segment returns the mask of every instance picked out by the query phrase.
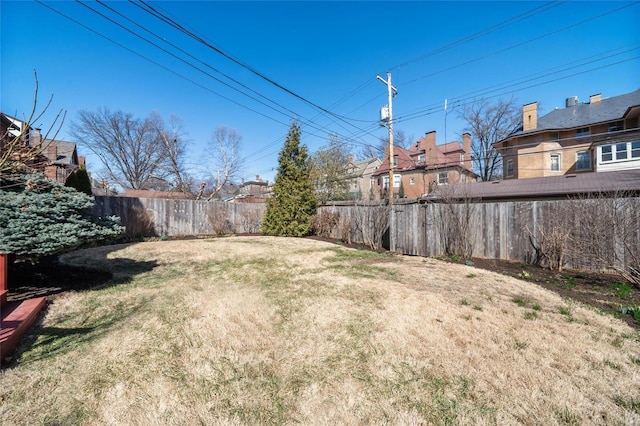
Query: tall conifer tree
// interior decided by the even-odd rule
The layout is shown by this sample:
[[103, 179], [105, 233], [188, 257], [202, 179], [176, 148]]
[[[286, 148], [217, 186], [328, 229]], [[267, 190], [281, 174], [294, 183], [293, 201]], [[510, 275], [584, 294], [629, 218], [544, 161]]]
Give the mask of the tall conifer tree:
[[311, 178], [311, 166], [306, 146], [300, 144], [300, 128], [295, 121], [291, 126], [283, 147], [279, 154], [279, 166], [273, 189], [273, 196], [267, 200], [267, 207], [262, 226], [262, 232], [267, 235], [286, 236], [294, 236], [298, 237], [308, 235], [311, 231], [311, 223], [317, 208], [317, 198]]

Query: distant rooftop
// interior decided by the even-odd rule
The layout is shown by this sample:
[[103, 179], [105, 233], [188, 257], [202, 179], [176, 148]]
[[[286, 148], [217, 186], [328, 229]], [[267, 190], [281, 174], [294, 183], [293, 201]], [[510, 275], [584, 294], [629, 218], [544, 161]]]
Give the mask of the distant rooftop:
[[590, 125], [622, 119], [631, 107], [640, 106], [640, 89], [635, 91], [625, 94], [602, 99], [596, 102], [584, 103], [577, 103], [576, 105], [563, 108], [556, 109], [543, 116], [538, 119], [536, 128], [525, 132], [521, 129], [510, 136], [517, 136], [522, 134], [533, 133], [541, 131], [556, 130], [585, 127]]
[[470, 198], [486, 200], [563, 198], [570, 196], [604, 193], [621, 192], [629, 192], [640, 196], [640, 170], [623, 170], [625, 171], [596, 172], [559, 176], [522, 179], [513, 179], [446, 186], [440, 186], [433, 192], [421, 198], [427, 201], [437, 201], [443, 198]]

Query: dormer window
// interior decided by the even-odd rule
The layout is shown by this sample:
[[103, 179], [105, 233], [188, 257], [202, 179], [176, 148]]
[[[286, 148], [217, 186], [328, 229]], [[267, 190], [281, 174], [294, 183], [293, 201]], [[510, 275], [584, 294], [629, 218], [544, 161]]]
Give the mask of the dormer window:
[[576, 130], [576, 137], [579, 138], [587, 137], [590, 135], [590, 131], [589, 127], [585, 127]]
[[417, 160], [420, 164], [421, 163], [425, 162], [425, 158], [426, 158], [425, 154], [419, 154]]
[[623, 121], [617, 121], [609, 124], [609, 128], [608, 131], [611, 132], [620, 131], [624, 129]]

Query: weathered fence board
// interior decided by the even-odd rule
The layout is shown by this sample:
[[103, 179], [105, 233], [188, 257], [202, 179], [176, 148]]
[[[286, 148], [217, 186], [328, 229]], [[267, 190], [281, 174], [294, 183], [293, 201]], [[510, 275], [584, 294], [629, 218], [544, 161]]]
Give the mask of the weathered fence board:
[[[330, 236], [344, 241], [367, 245], [384, 241], [385, 246], [393, 252], [427, 257], [445, 255], [447, 247], [455, 243], [452, 232], [462, 226], [471, 256], [528, 262], [535, 253], [529, 239], [530, 234], [536, 235], [545, 227], [561, 218], [564, 225], [578, 231], [583, 227], [598, 226], [602, 231], [601, 245], [607, 253], [601, 257], [609, 256], [617, 262], [628, 257], [627, 253], [638, 254], [640, 242], [640, 198], [625, 198], [625, 207], [611, 224], [600, 224], [595, 216], [586, 223], [581, 211], [588, 211], [598, 200], [561, 200], [458, 203], [399, 204], [390, 208], [377, 204], [320, 206], [319, 211], [326, 210], [341, 215], [338, 224], [331, 232]], [[143, 219], [148, 219], [148, 234], [174, 236], [225, 233], [255, 233], [259, 231], [265, 204], [251, 204], [146, 198], [106, 197], [97, 196], [93, 212], [100, 216], [119, 215], [130, 230], [144, 231]], [[565, 259], [566, 266], [587, 269], [593, 264], [591, 260], [574, 254]], [[380, 224], [387, 221], [391, 225], [385, 230]], [[612, 199], [606, 203], [620, 202]]]
[[197, 201], [193, 200], [96, 196], [93, 213], [99, 216], [119, 216], [129, 232], [150, 236], [183, 236], [208, 234], [224, 232], [235, 233], [255, 233], [259, 231], [265, 205], [257, 203], [229, 203], [218, 201]]
[[[574, 231], [584, 227], [594, 226], [594, 223], [585, 223], [576, 219], [581, 209], [587, 209], [590, 203], [602, 203], [603, 200], [581, 200], [560, 200], [462, 203], [453, 205], [444, 203], [416, 204], [395, 205], [391, 208], [390, 225], [390, 239], [388, 247], [391, 251], [409, 255], [430, 256], [438, 256], [446, 254], [447, 241], [451, 242], [451, 226], [446, 226], [445, 222], [453, 215], [459, 218], [468, 216], [469, 224], [466, 236], [469, 240], [472, 256], [476, 257], [501, 259], [526, 262], [531, 259], [535, 252], [529, 238], [529, 234], [536, 235], [543, 228], [543, 224], [556, 223], [560, 214], [563, 225]], [[601, 237], [612, 239], [610, 244], [611, 258], [619, 262], [627, 257], [630, 252], [637, 254], [640, 249], [640, 198], [626, 198], [626, 208], [611, 226], [612, 229], [624, 225], [632, 234], [621, 243], [619, 231], [616, 238], [606, 234]], [[565, 266], [589, 270], [595, 264], [590, 260], [576, 255], [565, 258]], [[328, 209], [341, 215], [342, 220], [353, 220], [354, 206], [324, 206], [319, 209]], [[346, 240], [340, 232], [345, 226], [336, 228], [331, 237]], [[364, 243], [361, 233], [354, 233], [350, 237], [353, 242]], [[615, 200], [609, 200], [608, 203], [615, 203]]]

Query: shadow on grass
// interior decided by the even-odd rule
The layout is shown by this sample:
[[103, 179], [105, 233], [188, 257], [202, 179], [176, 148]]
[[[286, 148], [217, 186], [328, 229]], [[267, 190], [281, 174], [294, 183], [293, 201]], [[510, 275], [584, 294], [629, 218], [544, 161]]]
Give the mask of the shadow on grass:
[[[102, 247], [107, 249], [99, 252], [102, 257], [92, 259], [93, 265], [79, 266], [62, 263], [56, 258], [49, 259], [33, 264], [29, 262], [18, 262], [10, 264], [8, 276], [9, 288], [8, 301], [19, 301], [42, 296], [46, 296], [50, 300], [59, 294], [69, 291], [78, 291], [98, 289], [130, 283], [134, 276], [151, 271], [158, 265], [156, 261], [138, 261], [126, 258], [119, 258], [109, 259], [108, 254], [113, 251], [119, 250], [131, 244], [120, 244]], [[99, 269], [95, 265], [100, 265]]]
[[[29, 362], [34, 360], [45, 359], [64, 353], [90, 342], [106, 332], [110, 327], [119, 322], [124, 321], [149, 301], [144, 299], [134, 299], [124, 303], [119, 302], [106, 311], [103, 306], [82, 307], [76, 312], [71, 312], [60, 323], [82, 324], [82, 327], [42, 327], [42, 320], [46, 314], [47, 306], [63, 293], [91, 291], [130, 284], [136, 276], [150, 271], [158, 266], [158, 261], [139, 261], [127, 258], [108, 258], [110, 253], [124, 248], [130, 244], [120, 244], [111, 246], [104, 246], [93, 252], [86, 266], [71, 265], [52, 258], [35, 264], [28, 262], [17, 262], [11, 265], [8, 272], [9, 290], [8, 301], [20, 301], [43, 296], [47, 296], [47, 305], [36, 322], [25, 336], [13, 355], [13, 361], [2, 366], [10, 368], [16, 364], [15, 360]], [[83, 314], [86, 318], [72, 318]], [[97, 315], [93, 313], [103, 311]]]
[[[141, 309], [150, 301], [150, 297], [142, 298], [143, 297], [126, 302], [120, 302], [98, 315], [90, 315], [93, 311], [91, 306], [85, 306], [83, 310], [72, 313], [61, 322], [82, 323], [83, 327], [45, 327], [41, 326], [43, 316], [42, 314], [36, 326], [32, 331], [32, 334], [26, 335], [22, 343], [15, 352], [13, 358], [20, 363], [25, 363], [46, 360], [65, 354], [71, 351], [80, 349], [105, 334], [115, 325], [130, 318], [132, 314]], [[11, 362], [7, 367], [17, 366], [17, 362]]]

